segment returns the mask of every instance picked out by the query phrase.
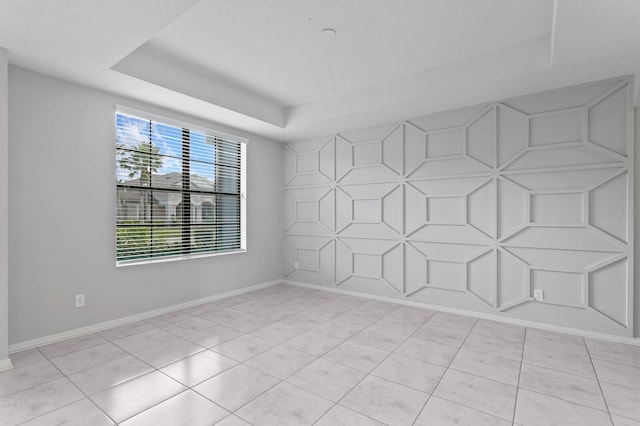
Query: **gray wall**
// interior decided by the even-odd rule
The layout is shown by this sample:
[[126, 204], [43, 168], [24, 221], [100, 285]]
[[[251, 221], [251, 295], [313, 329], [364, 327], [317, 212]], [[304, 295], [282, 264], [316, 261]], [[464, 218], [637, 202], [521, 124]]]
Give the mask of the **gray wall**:
[[8, 156], [8, 110], [7, 75], [8, 71], [7, 64], [7, 53], [6, 49], [0, 48], [0, 364], [4, 360], [8, 360], [8, 303], [7, 299], [8, 287], [8, 206]]
[[[634, 207], [633, 126], [630, 79], [617, 79], [409, 119], [404, 122], [337, 134], [323, 139], [293, 143], [285, 147], [284, 230], [284, 272], [287, 279], [412, 300], [621, 335], [633, 336], [633, 238], [634, 215], [628, 212]], [[544, 300], [533, 300], [534, 290], [544, 290]]]
[[[15, 67], [9, 67], [9, 228], [9, 340], [12, 344], [203, 297], [280, 278], [281, 252], [275, 249], [280, 243], [281, 147], [279, 143], [149, 106]], [[248, 160], [247, 179], [248, 253], [115, 268], [115, 205], [114, 114], [116, 103], [250, 138], [247, 150]], [[86, 294], [86, 307], [74, 309], [74, 294]]]

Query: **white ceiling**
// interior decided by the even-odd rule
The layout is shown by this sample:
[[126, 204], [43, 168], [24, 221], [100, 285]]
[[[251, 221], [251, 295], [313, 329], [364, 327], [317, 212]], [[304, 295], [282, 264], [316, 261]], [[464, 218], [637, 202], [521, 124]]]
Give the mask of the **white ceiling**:
[[[300, 105], [410, 74], [426, 69], [551, 34], [552, 0], [522, 1], [489, 0], [472, 2], [464, 0], [427, 1], [351, 0], [273, 0], [267, 1], [245, 0], [204, 0], [151, 38], [148, 44], [167, 55], [264, 95], [285, 106]], [[320, 37], [321, 29], [334, 27], [338, 36], [328, 40]]]
[[[0, 0], [0, 46], [7, 48], [13, 64], [138, 99], [281, 140], [307, 138], [451, 108], [509, 97], [573, 84], [640, 72], [640, 0], [323, 0], [109, 0]], [[321, 29], [334, 27], [338, 34], [332, 39], [320, 38]]]

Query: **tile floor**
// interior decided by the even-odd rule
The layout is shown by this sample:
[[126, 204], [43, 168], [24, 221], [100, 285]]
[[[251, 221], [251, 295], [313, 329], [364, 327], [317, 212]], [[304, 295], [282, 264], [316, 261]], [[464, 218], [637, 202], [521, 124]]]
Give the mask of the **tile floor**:
[[640, 347], [611, 343], [353, 297], [284, 285], [280, 285], [12, 355], [15, 369], [0, 373], [0, 425], [180, 425], [189, 426], [292, 425], [347, 426], [370, 425], [616, 425], [640, 425]]

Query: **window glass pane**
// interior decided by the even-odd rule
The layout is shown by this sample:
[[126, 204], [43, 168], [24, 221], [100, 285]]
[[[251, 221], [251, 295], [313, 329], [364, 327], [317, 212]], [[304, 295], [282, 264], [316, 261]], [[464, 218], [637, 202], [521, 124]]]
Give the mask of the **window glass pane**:
[[152, 244], [152, 256], [156, 257], [173, 256], [183, 254], [182, 234], [182, 230], [180, 226], [154, 226], [151, 228], [152, 236], [151, 234]]
[[181, 192], [153, 190], [143, 190], [128, 188], [117, 188], [117, 224], [129, 223], [162, 224], [176, 223], [182, 219], [182, 212], [181, 208], [183, 196]]
[[233, 166], [237, 168], [240, 167], [240, 148], [238, 143], [232, 142], [220, 139], [218, 139], [217, 144], [217, 150], [216, 163], [223, 165]]
[[216, 170], [217, 173], [215, 182], [216, 184], [216, 191], [219, 192], [226, 193], [239, 194], [240, 190], [239, 173], [238, 169], [232, 167], [219, 165]]
[[150, 257], [151, 249], [150, 226], [146, 225], [122, 224], [117, 224], [117, 260], [132, 260]]
[[149, 223], [150, 217], [149, 209], [147, 208], [151, 195], [151, 191], [127, 188], [117, 188], [117, 199], [116, 203], [117, 207], [117, 224], [132, 224]]
[[190, 138], [190, 158], [197, 161], [209, 163], [213, 163], [215, 158], [215, 137], [208, 136], [200, 132], [191, 131]]
[[128, 149], [137, 149], [141, 143], [149, 143], [150, 137], [150, 121], [117, 113], [116, 120], [116, 129], [117, 147]]
[[211, 223], [216, 221], [216, 205], [217, 204], [216, 195], [212, 194], [210, 195], [204, 194], [192, 193], [190, 196], [190, 203], [191, 223], [194, 224]]
[[238, 221], [239, 214], [240, 210], [240, 200], [239, 196], [227, 195], [217, 195], [217, 213], [219, 217], [223, 220], [227, 222], [231, 220]]
[[207, 191], [216, 191], [216, 183], [215, 174], [216, 166], [213, 164], [190, 160], [190, 190]]
[[153, 145], [157, 148], [159, 154], [166, 156], [170, 156], [178, 158], [182, 157], [183, 130], [180, 128], [159, 123], [153, 121], [152, 126], [152, 133], [151, 137]]
[[129, 184], [139, 186], [143, 186], [141, 180], [141, 170], [136, 170], [129, 166], [131, 163], [131, 153], [132, 152], [118, 149], [116, 151], [116, 180], [118, 184]]
[[156, 188], [169, 188], [182, 189], [182, 167], [181, 160], [171, 157], [158, 157], [158, 164], [160, 165], [152, 174], [151, 185]]
[[222, 250], [229, 250], [236, 249], [240, 248], [240, 227], [238, 223], [227, 223], [225, 224], [219, 224], [216, 229], [217, 229], [217, 238], [216, 243], [218, 247]]
[[200, 225], [191, 227], [191, 249], [193, 253], [216, 251], [216, 227], [212, 225]]
[[164, 162], [162, 157], [157, 154], [157, 150], [151, 145], [144, 143], [137, 148], [141, 150], [134, 150], [116, 149], [116, 165], [117, 167], [116, 176], [118, 183], [125, 183], [138, 186], [150, 186], [152, 173], [156, 173], [158, 169], [162, 166]]

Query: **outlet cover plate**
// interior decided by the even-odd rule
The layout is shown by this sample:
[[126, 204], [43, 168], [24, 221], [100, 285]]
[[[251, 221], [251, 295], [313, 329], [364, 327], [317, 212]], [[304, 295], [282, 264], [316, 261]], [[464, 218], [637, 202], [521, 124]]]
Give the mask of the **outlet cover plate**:
[[534, 299], [538, 301], [543, 301], [544, 297], [544, 293], [542, 289], [534, 289]]

